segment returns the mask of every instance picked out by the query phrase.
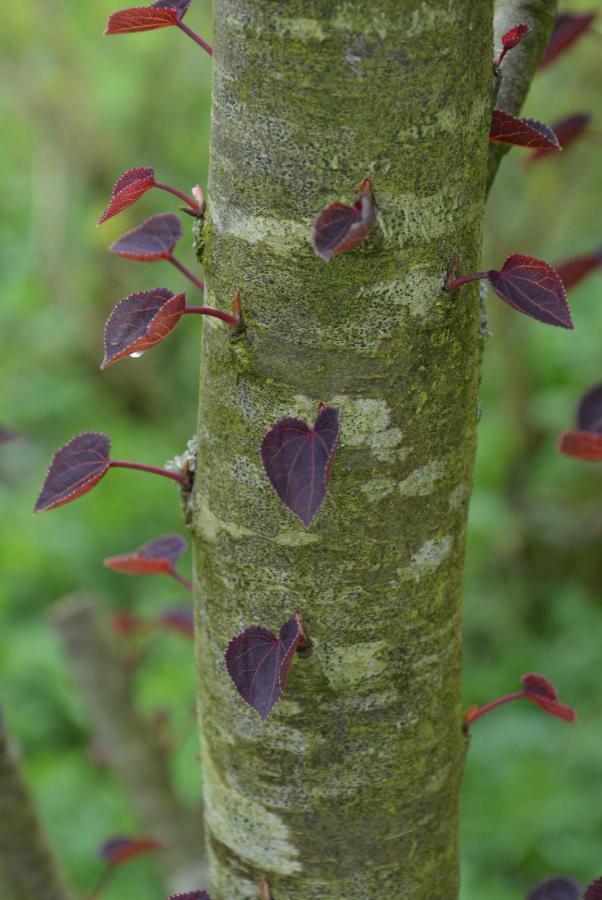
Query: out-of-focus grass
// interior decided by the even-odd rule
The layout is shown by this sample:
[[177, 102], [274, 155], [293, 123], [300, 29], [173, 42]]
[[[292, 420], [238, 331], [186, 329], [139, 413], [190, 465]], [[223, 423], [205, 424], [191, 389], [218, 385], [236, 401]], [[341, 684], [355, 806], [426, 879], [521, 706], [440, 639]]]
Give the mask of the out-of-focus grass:
[[[129, 579], [102, 568], [103, 556], [133, 548], [154, 535], [181, 528], [175, 487], [138, 473], [111, 472], [101, 488], [67, 509], [33, 518], [30, 511], [52, 451], [75, 433], [89, 428], [109, 432], [117, 455], [159, 464], [182, 449], [195, 424], [199, 323], [187, 322], [151, 354], [100, 373], [102, 325], [118, 298], [149, 286], [182, 287], [180, 276], [164, 263], [137, 267], [106, 253], [106, 246], [118, 235], [171, 202], [163, 195], [148, 195], [133, 209], [97, 230], [95, 224], [117, 175], [134, 164], [154, 165], [162, 178], [184, 189], [206, 181], [211, 61], [175, 30], [103, 40], [101, 32], [113, 2], [32, 1], [3, 9], [0, 110], [6, 136], [0, 147], [0, 188], [4, 213], [0, 230], [2, 373], [1, 423], [20, 429], [25, 439], [1, 449], [0, 490], [4, 510], [0, 549], [0, 685], [11, 728], [23, 747], [27, 770], [54, 844], [72, 881], [83, 894], [100, 871], [93, 851], [107, 836], [136, 830], [117, 787], [87, 756], [89, 737], [84, 710], [73, 690], [45, 614], [51, 602], [66, 592], [82, 588], [97, 591], [107, 609], [126, 608], [149, 614], [180, 599], [179, 587], [165, 578]], [[518, 316], [492, 296], [487, 303], [494, 335], [486, 351], [475, 493], [471, 511], [466, 588], [466, 702], [482, 702], [515, 688], [524, 671], [542, 671], [558, 684], [562, 699], [578, 707], [581, 723], [574, 727], [546, 718], [528, 702], [501, 709], [474, 725], [463, 796], [463, 900], [517, 900], [536, 880], [562, 870], [584, 881], [600, 873], [602, 817], [595, 795], [602, 776], [601, 595], [601, 470], [560, 457], [553, 448], [557, 432], [571, 424], [577, 396], [601, 376], [602, 276], [596, 276], [570, 295], [577, 329], [569, 334]], [[484, 264], [495, 266], [517, 249], [554, 261], [602, 244], [602, 173], [598, 133], [526, 172], [520, 150], [506, 158], [490, 204]], [[137, 680], [142, 708], [171, 707], [177, 748], [172, 761], [178, 788], [193, 806], [200, 793], [191, 707], [195, 687], [190, 643], [168, 635], [154, 647]], [[599, 64], [599, 38], [590, 37], [536, 80], [528, 105], [529, 114], [550, 122], [576, 110], [593, 111], [593, 132], [602, 132], [602, 75]], [[106, 899], [164, 897], [151, 857], [121, 871]], [[210, 12], [207, 0], [196, 0], [190, 15], [191, 26], [210, 36]], [[185, 241], [180, 256], [195, 266]]]

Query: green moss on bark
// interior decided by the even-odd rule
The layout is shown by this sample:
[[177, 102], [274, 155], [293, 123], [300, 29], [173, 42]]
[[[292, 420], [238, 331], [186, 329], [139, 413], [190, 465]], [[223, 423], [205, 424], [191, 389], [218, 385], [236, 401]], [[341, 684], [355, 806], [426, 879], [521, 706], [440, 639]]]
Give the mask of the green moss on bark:
[[[256, 898], [258, 877], [267, 875], [278, 900], [454, 899], [457, 895], [457, 806], [464, 754], [459, 699], [461, 652], [461, 591], [465, 525], [475, 445], [479, 349], [478, 286], [468, 286], [451, 298], [443, 289], [447, 267], [458, 253], [466, 272], [478, 265], [485, 202], [492, 50], [492, 4], [478, 0], [373, 0], [364, 4], [326, 0], [216, 0], [214, 94], [208, 215], [201, 236], [209, 302], [226, 307], [234, 287], [240, 289], [247, 328], [246, 339], [232, 344], [219, 322], [205, 322], [199, 410], [199, 456], [192, 511], [198, 589], [199, 696], [212, 894], [219, 900]], [[281, 505], [259, 464], [262, 435], [284, 414], [313, 419], [320, 399], [341, 409], [341, 441], [326, 502], [309, 532]], [[276, 628], [300, 607], [314, 647], [294, 662], [284, 698], [265, 723], [240, 700], [226, 673], [223, 656], [229, 638], [250, 623]], [[313, 253], [310, 238], [312, 217], [331, 200], [353, 200], [355, 187], [367, 175], [375, 181], [376, 228], [363, 246], [326, 264]]]

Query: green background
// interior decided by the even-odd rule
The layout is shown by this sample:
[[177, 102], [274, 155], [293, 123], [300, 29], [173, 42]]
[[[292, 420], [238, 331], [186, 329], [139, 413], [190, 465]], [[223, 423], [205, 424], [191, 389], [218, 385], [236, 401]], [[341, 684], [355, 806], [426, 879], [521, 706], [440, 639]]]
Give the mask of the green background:
[[[148, 616], [186, 599], [176, 583], [164, 578], [131, 579], [103, 568], [101, 560], [163, 533], [182, 530], [175, 486], [143, 474], [117, 471], [77, 505], [33, 518], [31, 509], [53, 450], [79, 431], [96, 430], [112, 434], [114, 455], [158, 465], [182, 450], [194, 430], [200, 321], [185, 321], [163, 345], [138, 361], [127, 360], [100, 374], [102, 323], [119, 297], [150, 287], [185, 288], [181, 276], [165, 263], [136, 266], [105, 252], [109, 242], [150, 214], [175, 208], [168, 196], [155, 192], [98, 230], [95, 225], [117, 176], [132, 165], [154, 165], [159, 178], [184, 190], [206, 181], [211, 60], [176, 30], [106, 40], [101, 35], [112, 0], [31, 0], [2, 9], [0, 76], [0, 194], [2, 209], [0, 247], [1, 423], [21, 431], [23, 439], [0, 449], [0, 697], [51, 838], [74, 888], [83, 896], [101, 872], [95, 849], [111, 835], [137, 833], [120, 793], [107, 771], [91, 759], [85, 711], [71, 684], [46, 613], [57, 597], [82, 588], [96, 593], [107, 612], [123, 608]], [[471, 510], [466, 587], [466, 705], [516, 690], [525, 671], [543, 672], [558, 686], [561, 699], [577, 707], [580, 723], [569, 727], [524, 702], [502, 708], [474, 725], [463, 793], [463, 900], [519, 900], [537, 880], [562, 871], [586, 882], [602, 873], [602, 607], [601, 510], [602, 467], [562, 458], [555, 450], [556, 435], [572, 423], [579, 394], [602, 377], [602, 275], [596, 275], [570, 294], [576, 331], [548, 328], [513, 312], [491, 295], [487, 302], [492, 332], [485, 358], [476, 485]], [[526, 112], [549, 123], [576, 111], [595, 113], [590, 135], [566, 151], [526, 170], [520, 149], [505, 160], [489, 205], [484, 267], [499, 266], [508, 253], [520, 250], [554, 262], [601, 245], [602, 212], [600, 35], [589, 36], [535, 80]], [[140, 705], [149, 712], [169, 709], [174, 779], [191, 806], [200, 800], [193, 713], [192, 642], [167, 633], [153, 640], [136, 678]], [[156, 864], [149, 856], [120, 871], [105, 897], [163, 900]], [[195, 0], [187, 21], [200, 34], [211, 36], [208, 0]], [[179, 259], [195, 267], [189, 238], [178, 250]], [[592, 9], [574, 2], [563, 8]]]

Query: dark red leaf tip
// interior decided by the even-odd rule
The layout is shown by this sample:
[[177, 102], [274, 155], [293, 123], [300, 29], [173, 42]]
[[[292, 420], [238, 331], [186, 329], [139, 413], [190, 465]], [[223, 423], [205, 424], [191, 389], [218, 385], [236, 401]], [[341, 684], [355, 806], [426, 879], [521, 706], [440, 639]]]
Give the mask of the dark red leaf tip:
[[597, 15], [595, 11], [586, 13], [559, 13], [556, 17], [554, 29], [539, 67], [544, 68], [553, 62], [563, 53], [576, 43], [591, 27]]
[[576, 715], [574, 709], [560, 702], [555, 687], [548, 679], [541, 675], [534, 673], [530, 673], [522, 677], [523, 686], [525, 695], [542, 709], [550, 714], [567, 722], [576, 722]]
[[577, 285], [589, 275], [602, 267], [602, 251], [598, 250], [593, 252], [573, 257], [557, 265], [556, 269], [567, 291]]
[[[565, 150], [585, 132], [591, 120], [591, 113], [576, 113], [554, 123], [551, 127], [552, 132], [554, 133], [559, 144]], [[540, 160], [549, 156], [556, 148], [539, 148], [527, 160], [528, 164], [532, 164]]]
[[140, 197], [155, 186], [155, 174], [154, 169], [147, 167], [136, 167], [128, 170], [118, 179], [113, 188], [110, 201], [107, 207], [98, 222], [99, 225], [116, 215], [135, 203]]
[[329, 262], [333, 256], [353, 249], [363, 242], [372, 229], [374, 223], [373, 184], [371, 179], [365, 178], [358, 187], [362, 198], [352, 206], [337, 202], [332, 204], [320, 212], [314, 221], [312, 228], [312, 243], [315, 251], [324, 261]]
[[173, 571], [175, 564], [188, 548], [188, 543], [183, 537], [177, 534], [169, 534], [152, 540], [129, 553], [109, 557], [104, 560], [104, 566], [120, 572], [135, 575], [162, 574], [169, 574]]
[[265, 720], [273, 707], [280, 698], [285, 687], [293, 656], [303, 638], [303, 632], [296, 614], [283, 624], [278, 638], [269, 630], [259, 626], [253, 626], [246, 629], [229, 642], [225, 655], [226, 666], [229, 674], [240, 696]]
[[602, 900], [602, 877], [595, 879], [587, 888], [583, 900]]
[[162, 628], [170, 630], [185, 637], [194, 638], [194, 613], [192, 605], [188, 605], [172, 609], [166, 610], [160, 614], [157, 620], [157, 625]]
[[499, 108], [495, 108], [492, 113], [489, 140], [493, 142], [497, 142], [535, 149], [541, 149], [551, 151], [561, 149], [557, 136], [549, 126], [536, 120], [528, 118], [519, 118]]
[[143, 353], [164, 340], [178, 323], [185, 309], [185, 293], [175, 295], [165, 288], [158, 288], [150, 291], [134, 293], [117, 303], [106, 322], [104, 333], [104, 342], [105, 354], [101, 365], [102, 369], [125, 357]]
[[41, 491], [34, 506], [34, 512], [50, 510], [70, 502], [92, 489], [105, 474], [110, 466], [109, 456], [111, 444], [110, 438], [105, 434], [93, 432], [85, 432], [71, 439], [56, 452], [52, 460]]
[[150, 217], [141, 225], [128, 232], [114, 242], [110, 247], [110, 251], [125, 258], [140, 261], [152, 261], [162, 259], [169, 259], [175, 246], [182, 237], [183, 231], [180, 219], [175, 213], [164, 213]]
[[528, 895], [527, 900], [578, 900], [581, 896], [581, 887], [575, 880], [562, 876], [558, 876], [547, 880], [537, 886]]
[[575, 429], [568, 431], [562, 433], [559, 439], [558, 446], [558, 450], [564, 455], [584, 461], [593, 462], [598, 462], [602, 461], [602, 434], [593, 433], [588, 431]]
[[515, 309], [543, 323], [569, 329], [574, 328], [570, 310], [566, 298], [566, 292], [561, 279], [555, 269], [543, 260], [521, 254], [513, 254], [508, 257], [500, 271], [490, 270], [487, 274], [492, 288], [499, 297]]
[[99, 850], [99, 856], [109, 865], [113, 867], [119, 866], [143, 854], [163, 849], [163, 844], [155, 839], [147, 837], [138, 838], [124, 837], [116, 837], [103, 844]]
[[211, 900], [211, 898], [207, 891], [202, 890], [195, 890], [189, 892], [183, 893], [179, 893], [171, 896], [166, 900]]
[[190, 5], [191, 0], [160, 0], [150, 6], [144, 7], [133, 7], [117, 11], [109, 17], [104, 35], [122, 34], [147, 31], [170, 26], [176, 25], [182, 20]]
[[261, 447], [261, 455], [264, 468], [271, 483], [283, 503], [308, 527], [324, 501], [329, 483], [331, 470], [339, 439], [339, 410], [323, 405], [312, 427], [302, 420], [294, 418], [282, 418], [264, 437]]

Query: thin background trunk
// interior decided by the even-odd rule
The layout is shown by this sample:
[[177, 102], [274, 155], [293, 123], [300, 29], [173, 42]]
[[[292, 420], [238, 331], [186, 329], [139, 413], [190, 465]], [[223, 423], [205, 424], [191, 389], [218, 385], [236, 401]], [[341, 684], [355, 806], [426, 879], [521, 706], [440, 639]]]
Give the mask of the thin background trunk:
[[[449, 264], [458, 254], [463, 273], [478, 268], [484, 215], [492, 93], [493, 3], [486, 0], [348, 0], [216, 0], [213, 110], [208, 214], [199, 243], [210, 302], [225, 307], [234, 287], [241, 290], [247, 338], [231, 344], [219, 323], [205, 322], [201, 373], [197, 473], [188, 515], [194, 536], [197, 588], [200, 725], [211, 888], [214, 900], [256, 899], [258, 878], [267, 874], [276, 900], [454, 900], [458, 891], [458, 797], [464, 758], [460, 702], [462, 568], [475, 444], [480, 345], [478, 285], [451, 297], [442, 290]], [[282, 416], [299, 415], [312, 422], [320, 400], [341, 410], [341, 439], [326, 503], [308, 531], [280, 504], [260, 465], [261, 436]], [[226, 672], [223, 655], [231, 636], [253, 623], [276, 629], [299, 607], [313, 648], [294, 662], [284, 698], [265, 723], [238, 696]], [[331, 200], [353, 200], [356, 185], [368, 175], [374, 180], [378, 224], [364, 246], [325, 265], [310, 249], [311, 221]]]

